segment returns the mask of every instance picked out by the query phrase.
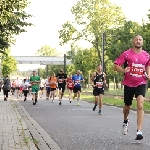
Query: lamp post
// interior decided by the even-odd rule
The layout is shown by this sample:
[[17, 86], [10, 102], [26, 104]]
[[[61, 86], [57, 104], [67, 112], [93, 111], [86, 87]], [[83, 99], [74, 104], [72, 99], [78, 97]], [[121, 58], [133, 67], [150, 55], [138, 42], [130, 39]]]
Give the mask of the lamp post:
[[102, 72], [105, 72], [104, 65], [104, 45], [105, 37], [105, 33], [103, 31], [102, 36]]

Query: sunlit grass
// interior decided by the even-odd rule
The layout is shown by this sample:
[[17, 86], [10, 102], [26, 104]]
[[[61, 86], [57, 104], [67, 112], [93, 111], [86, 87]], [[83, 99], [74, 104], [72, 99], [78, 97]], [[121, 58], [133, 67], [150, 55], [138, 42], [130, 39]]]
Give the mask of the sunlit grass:
[[[116, 96], [113, 97], [115, 98], [107, 97], [104, 96], [103, 99], [103, 103], [105, 104], [112, 105], [116, 106], [123, 107], [124, 103], [123, 99], [120, 98]], [[93, 97], [92, 92], [86, 93], [83, 92], [81, 95], [81, 99], [85, 101], [87, 101], [93, 103], [94, 103], [94, 95]], [[144, 111], [150, 111], [150, 102], [146, 101], [144, 103]], [[135, 109], [136, 109], [136, 100], [133, 100], [132, 103], [132, 108]], [[65, 92], [65, 96], [68, 96], [68, 94], [69, 93]], [[106, 95], [107, 95], [106, 91], [105, 94]]]

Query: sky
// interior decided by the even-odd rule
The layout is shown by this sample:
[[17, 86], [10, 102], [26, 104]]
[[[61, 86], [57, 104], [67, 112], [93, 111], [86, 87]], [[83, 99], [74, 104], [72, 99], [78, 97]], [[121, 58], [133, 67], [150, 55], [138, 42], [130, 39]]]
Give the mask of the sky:
[[[62, 46], [59, 45], [59, 35], [58, 30], [62, 29], [62, 24], [66, 22], [67, 21], [73, 21], [73, 17], [71, 13], [71, 7], [75, 4], [76, 4], [78, 0], [30, 0], [31, 2], [26, 9], [26, 12], [33, 15], [35, 17], [30, 18], [29, 21], [35, 25], [26, 28], [27, 32], [21, 34], [17, 36], [15, 36], [16, 41], [14, 46], [13, 44], [11, 47], [11, 55], [14, 56], [34, 56], [36, 55], [36, 51], [45, 45], [49, 45], [52, 48], [56, 48], [59, 52], [64, 53], [68, 50], [70, 49], [70, 45], [66, 45]], [[121, 7], [123, 12], [129, 21], [130, 20], [140, 22], [142, 21], [142, 18], [147, 18], [145, 14], [148, 14], [148, 9], [150, 9], [150, 0], [144, 0], [140, 1], [136, 0], [109, 0], [113, 3]], [[18, 69], [21, 71], [26, 70], [28, 70], [29, 66], [29, 65], [18, 65]], [[89, 44], [80, 42], [79, 47], [80, 45], [84, 47], [89, 46], [87, 45]], [[40, 66], [34, 65], [30, 66], [30, 69]]]

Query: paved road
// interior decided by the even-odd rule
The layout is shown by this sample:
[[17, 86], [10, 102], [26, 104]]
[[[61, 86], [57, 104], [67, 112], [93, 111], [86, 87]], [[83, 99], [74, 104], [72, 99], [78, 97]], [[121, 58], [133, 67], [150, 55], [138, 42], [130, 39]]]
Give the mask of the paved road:
[[144, 140], [138, 141], [134, 140], [136, 135], [136, 113], [133, 111], [130, 112], [129, 121], [130, 119], [129, 130], [129, 135], [122, 135], [121, 132], [122, 123], [123, 121], [122, 108], [115, 107], [111, 106], [103, 106], [102, 115], [98, 115], [98, 108], [94, 113], [92, 110], [93, 104], [86, 102], [81, 101], [80, 106], [76, 106], [76, 101], [74, 101], [70, 104], [68, 100], [64, 98], [61, 106], [58, 105], [58, 98], [53, 104], [50, 100], [46, 100], [43, 98], [39, 99], [37, 105], [33, 106], [32, 104], [31, 97], [25, 102], [20, 97], [19, 102], [36, 122], [39, 124], [39, 131], [41, 126], [58, 145], [61, 149], [66, 150], [150, 150], [150, 115], [145, 114], [145, 119], [143, 129], [142, 131], [144, 136]]

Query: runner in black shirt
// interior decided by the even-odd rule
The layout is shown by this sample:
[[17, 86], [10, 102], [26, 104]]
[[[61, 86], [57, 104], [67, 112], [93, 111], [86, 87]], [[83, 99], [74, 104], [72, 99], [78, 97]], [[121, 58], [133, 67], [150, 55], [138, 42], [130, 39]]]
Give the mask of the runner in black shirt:
[[63, 96], [65, 89], [66, 84], [67, 74], [65, 74], [62, 68], [58, 71], [60, 72], [56, 75], [58, 83], [59, 95], [59, 105], [61, 105], [62, 96]]

